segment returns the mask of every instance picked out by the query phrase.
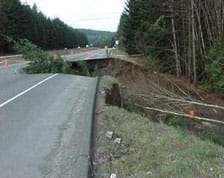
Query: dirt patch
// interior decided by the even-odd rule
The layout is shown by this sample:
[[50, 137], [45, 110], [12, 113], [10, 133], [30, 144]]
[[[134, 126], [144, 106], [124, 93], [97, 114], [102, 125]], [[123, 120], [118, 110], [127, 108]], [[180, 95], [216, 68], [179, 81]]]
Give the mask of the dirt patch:
[[121, 97], [119, 85], [118, 83], [113, 83], [112, 88], [110, 90], [106, 89], [108, 90], [104, 90], [106, 91], [106, 96], [105, 98], [106, 102], [105, 100], [106, 104], [107, 104], [120, 107], [122, 106], [122, 102]]
[[[194, 102], [224, 106], [224, 100], [222, 100], [222, 95], [208, 93], [190, 84], [186, 81], [182, 79], [178, 79], [172, 76], [161, 74], [147, 70], [140, 66], [128, 61], [114, 59], [108, 61], [107, 65], [101, 66], [101, 74], [104, 75], [110, 76], [116, 79], [119, 84], [120, 96], [121, 94], [121, 101], [117, 106], [121, 106], [130, 111], [139, 113], [151, 118], [154, 121], [158, 122], [162, 121], [175, 126], [187, 128], [192, 132], [204, 139], [211, 139], [217, 143], [224, 145], [224, 139], [222, 135], [224, 134], [223, 128], [223, 124], [217, 124], [208, 122], [205, 120], [199, 120], [195, 117], [223, 121], [224, 110], [219, 108], [210, 107], [203, 105], [194, 104]], [[120, 100], [113, 93], [119, 96], [111, 86], [112, 90], [103, 91], [110, 94], [105, 97], [115, 103]], [[150, 107], [165, 111], [173, 112], [187, 115], [187, 117], [176, 116], [172, 114], [166, 114], [159, 112], [146, 109], [142, 107]], [[213, 100], [210, 100], [211, 96]], [[112, 103], [108, 102], [106, 103], [110, 104]]]
[[[207, 92], [193, 86], [183, 79], [178, 79], [172, 76], [168, 75], [160, 74], [156, 72], [147, 70], [139, 66], [129, 62], [115, 59], [111, 61], [104, 70], [103, 68], [104, 74], [109, 75], [114, 77], [118, 80], [121, 85], [123, 96], [128, 98], [130, 95], [135, 100], [141, 102], [138, 104], [143, 104], [147, 106], [150, 106], [166, 110], [184, 113], [188, 114], [192, 111], [194, 111], [195, 115], [202, 117], [218, 119], [223, 121], [224, 110], [219, 108], [208, 107], [185, 102], [184, 101], [189, 101], [210, 104], [224, 106], [224, 96], [220, 94], [215, 94]], [[177, 99], [177, 101], [171, 99]], [[182, 102], [178, 100], [183, 100]]]
[[[123, 100], [129, 100], [133, 103], [140, 106], [145, 107], [156, 108], [156, 109], [178, 113], [189, 116], [191, 121], [195, 117], [206, 118], [204, 119], [199, 119], [199, 123], [203, 124], [203, 121], [206, 121], [210, 119], [215, 120], [223, 121], [224, 111], [224, 95], [207, 92], [190, 84], [189, 82], [182, 78], [177, 78], [171, 75], [167, 75], [159, 73], [158, 72], [146, 69], [142, 65], [136, 64], [136, 61], [119, 59], [108, 59], [104, 60], [92, 61], [85, 65], [84, 64], [84, 69], [88, 68], [100, 70], [100, 72], [92, 72], [102, 75], [102, 76], [107, 75], [111, 76], [115, 78], [119, 81]], [[86, 71], [91, 73], [91, 70], [83, 70]], [[198, 128], [198, 121], [196, 124]]]

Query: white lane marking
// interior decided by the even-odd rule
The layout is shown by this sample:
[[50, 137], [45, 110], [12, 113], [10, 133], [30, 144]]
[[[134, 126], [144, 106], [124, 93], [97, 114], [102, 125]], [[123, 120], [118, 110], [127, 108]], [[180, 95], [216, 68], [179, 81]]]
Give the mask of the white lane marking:
[[0, 59], [13, 58], [18, 57], [22, 57], [22, 55], [12, 55], [10, 56], [0, 56]]
[[0, 103], [0, 108], [1, 108], [10, 103], [16, 99], [27, 93], [33, 89], [37, 87], [51, 79], [57, 76], [59, 74], [56, 74], [52, 75], [49, 77], [36, 84], [22, 92], [8, 100], [1, 104]]

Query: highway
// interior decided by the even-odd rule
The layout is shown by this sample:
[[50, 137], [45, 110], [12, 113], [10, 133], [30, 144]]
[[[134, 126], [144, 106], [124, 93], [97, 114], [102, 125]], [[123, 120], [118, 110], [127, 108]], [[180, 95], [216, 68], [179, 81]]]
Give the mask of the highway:
[[[64, 61], [70, 62], [85, 61], [90, 60], [105, 59], [111, 57], [111, 49], [108, 49], [108, 55], [106, 49], [99, 49], [95, 50], [92, 50], [84, 52], [83, 51], [81, 52], [76, 53], [67, 55], [62, 55]], [[0, 64], [3, 64], [5, 60], [15, 61], [22, 60], [22, 55], [13, 55], [9, 56], [0, 56]]]
[[69, 75], [53, 74], [40, 74], [30, 75], [19, 73], [24, 64], [15, 64], [6, 69], [0, 68], [0, 160], [0, 178], [87, 178], [91, 129], [92, 116], [97, 79], [85, 77]]
[[74, 54], [66, 55], [64, 56], [64, 60], [70, 62], [83, 61], [92, 60], [101, 59], [105, 59], [109, 57], [107, 53], [107, 50], [105, 49], [100, 49], [96, 50], [93, 50], [85, 52]]
[[22, 55], [11, 55], [9, 56], [0, 56], [0, 60], [2, 59], [6, 60], [5, 59], [18, 58], [22, 58]]

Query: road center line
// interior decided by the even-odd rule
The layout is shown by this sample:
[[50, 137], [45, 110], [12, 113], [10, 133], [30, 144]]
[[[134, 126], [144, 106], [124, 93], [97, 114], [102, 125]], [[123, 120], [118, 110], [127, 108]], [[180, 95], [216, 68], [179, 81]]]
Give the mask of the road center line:
[[0, 108], [1, 108], [10, 103], [16, 99], [22, 96], [30, 91], [35, 88], [46, 82], [51, 79], [57, 76], [59, 74], [56, 74], [52, 75], [49, 77], [43, 80], [29, 88], [13, 97], [10, 99], [1, 104], [0, 103]]

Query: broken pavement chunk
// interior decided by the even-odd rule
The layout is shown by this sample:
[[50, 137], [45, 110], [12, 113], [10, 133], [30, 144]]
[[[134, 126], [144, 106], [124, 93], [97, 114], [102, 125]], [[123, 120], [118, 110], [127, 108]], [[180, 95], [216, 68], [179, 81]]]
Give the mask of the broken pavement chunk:
[[114, 141], [114, 143], [119, 144], [121, 144], [121, 138], [116, 138]]
[[111, 174], [110, 178], [117, 178], [117, 175], [115, 174]]
[[106, 136], [108, 139], [112, 139], [113, 135], [113, 132], [111, 131], [107, 131]]

